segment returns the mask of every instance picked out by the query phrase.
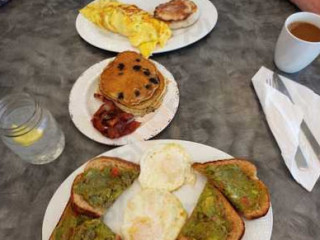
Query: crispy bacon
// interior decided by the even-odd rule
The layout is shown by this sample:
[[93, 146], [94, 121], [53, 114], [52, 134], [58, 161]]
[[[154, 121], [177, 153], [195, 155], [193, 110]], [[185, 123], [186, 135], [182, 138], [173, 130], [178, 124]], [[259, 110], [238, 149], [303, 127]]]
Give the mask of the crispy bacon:
[[125, 112], [120, 109], [111, 101], [107, 99], [100, 94], [94, 94], [94, 97], [101, 100], [103, 103], [93, 116], [91, 121], [94, 127], [101, 133], [105, 136], [112, 139], [119, 138], [123, 136], [127, 135], [135, 131], [139, 127], [141, 123], [134, 120], [134, 116], [131, 114]]

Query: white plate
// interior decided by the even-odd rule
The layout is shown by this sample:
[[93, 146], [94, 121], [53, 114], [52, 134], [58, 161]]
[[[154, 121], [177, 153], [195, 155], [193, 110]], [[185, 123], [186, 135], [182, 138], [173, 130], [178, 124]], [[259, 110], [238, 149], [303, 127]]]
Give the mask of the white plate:
[[[130, 145], [123, 146], [101, 154], [105, 156], [119, 157], [131, 161], [135, 163], [139, 163], [139, 160], [144, 151], [156, 144], [174, 142], [182, 145], [188, 152], [195, 162], [203, 162], [221, 159], [231, 158], [231, 156], [219, 150], [212, 147], [192, 142], [177, 140], [155, 140], [153, 141], [141, 142]], [[62, 183], [53, 196], [49, 203], [44, 217], [42, 229], [42, 240], [48, 240], [60, 217], [67, 203], [70, 196], [71, 185], [76, 175], [83, 171], [85, 164], [84, 164], [76, 170]], [[122, 194], [108, 211], [108, 212], [104, 217], [104, 221], [114, 232], [119, 233], [119, 229], [121, 225], [123, 216], [124, 208], [128, 199], [129, 199], [139, 191], [139, 184], [136, 180], [133, 185]], [[242, 240], [270, 240], [272, 231], [273, 221], [272, 206], [266, 216], [255, 220], [245, 221], [245, 233]], [[190, 213], [196, 204], [198, 198], [206, 181], [204, 177], [198, 174], [195, 186], [185, 185], [173, 193], [179, 198], [186, 210]]]
[[[198, 21], [196, 23], [189, 27], [173, 31], [173, 35], [171, 38], [163, 48], [157, 47], [154, 52], [155, 53], [167, 52], [187, 46], [205, 37], [215, 26], [218, 18], [218, 14], [214, 5], [208, 0], [193, 0], [199, 8], [200, 14]], [[80, 36], [87, 42], [96, 47], [106, 50], [116, 52], [121, 52], [127, 50], [132, 50], [139, 51], [132, 46], [126, 37], [101, 29], [80, 14], [78, 14], [76, 21], [76, 28]], [[167, 1], [168, 0], [123, 0], [122, 2], [136, 5], [140, 8], [149, 12], [152, 14], [156, 6]]]
[[98, 82], [100, 74], [103, 70], [114, 58], [110, 58], [93, 65], [88, 69], [78, 78], [73, 87], [70, 94], [69, 105], [69, 110], [71, 118], [76, 127], [85, 135], [89, 138], [93, 140], [104, 144], [117, 146], [132, 143], [138, 141], [147, 140], [153, 137], [162, 131], [172, 120], [177, 110], [179, 103], [179, 92], [177, 84], [172, 75], [164, 66], [154, 61], [157, 68], [167, 80], [167, 89], [161, 106], [154, 112], [148, 114], [143, 117], [136, 118], [137, 121], [141, 122], [140, 127], [130, 134], [117, 139], [110, 139], [104, 136], [94, 128], [91, 122], [91, 118], [97, 110], [102, 104], [102, 102], [94, 98], [94, 94], [98, 88]]

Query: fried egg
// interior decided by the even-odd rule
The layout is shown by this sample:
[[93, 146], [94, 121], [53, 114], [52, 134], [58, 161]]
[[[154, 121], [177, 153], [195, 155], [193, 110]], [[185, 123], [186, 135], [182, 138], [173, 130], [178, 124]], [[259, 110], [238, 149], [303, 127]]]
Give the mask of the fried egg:
[[164, 144], [158, 145], [154, 147], [150, 150], [142, 157], [140, 161], [140, 165], [141, 171], [139, 177], [139, 181], [143, 189], [144, 188], [152, 188], [165, 190], [172, 191], [177, 189], [185, 183], [195, 183], [195, 175], [191, 168], [191, 159], [190, 157], [181, 145], [171, 143], [169, 144]]
[[175, 240], [187, 218], [187, 214], [179, 200], [174, 195], [169, 192], [155, 189], [143, 189], [128, 202], [124, 215], [124, 223], [122, 227], [122, 233], [125, 240]]

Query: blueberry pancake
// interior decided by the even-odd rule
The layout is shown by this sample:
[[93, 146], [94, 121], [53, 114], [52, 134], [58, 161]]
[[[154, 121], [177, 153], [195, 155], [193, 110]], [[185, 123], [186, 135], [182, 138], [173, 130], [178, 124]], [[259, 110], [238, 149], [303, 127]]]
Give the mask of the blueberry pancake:
[[100, 77], [99, 88], [100, 91], [103, 96], [112, 101], [121, 109], [126, 112], [131, 113], [137, 116], [142, 116], [157, 109], [160, 105], [166, 89], [166, 80], [153, 63], [136, 52], [126, 51], [117, 55], [117, 57], [105, 68]]

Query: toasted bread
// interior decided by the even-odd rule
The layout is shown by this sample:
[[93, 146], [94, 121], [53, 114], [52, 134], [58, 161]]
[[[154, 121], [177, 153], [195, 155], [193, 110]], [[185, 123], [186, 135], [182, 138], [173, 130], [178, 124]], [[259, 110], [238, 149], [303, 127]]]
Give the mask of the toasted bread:
[[86, 166], [84, 172], [78, 175], [75, 179], [72, 186], [71, 197], [72, 206], [80, 213], [93, 217], [101, 217], [105, 211], [133, 182], [138, 177], [140, 170], [139, 165], [118, 158], [110, 157], [99, 157], [90, 161]]
[[161, 4], [155, 8], [154, 14], [155, 18], [156, 18], [167, 23], [171, 29], [177, 29], [187, 27], [195, 23], [198, 19], [200, 14], [199, 15], [199, 10], [197, 6], [193, 1], [187, 0], [171, 0], [171, 1], [164, 3]]
[[70, 240], [73, 235], [77, 226], [86, 220], [89, 219], [87, 216], [82, 215], [78, 213], [72, 209], [70, 200], [69, 200], [60, 219], [51, 235], [49, 240]]
[[135, 52], [129, 51], [124, 51], [126, 52], [119, 53], [115, 59], [106, 67], [100, 76], [99, 85], [99, 90], [102, 95], [113, 102], [121, 109], [126, 112], [141, 116], [158, 108], [162, 101], [163, 96], [166, 90], [166, 81], [162, 74], [158, 70], [154, 63]]
[[270, 198], [268, 189], [264, 183], [258, 179], [256, 173], [257, 171], [255, 166], [247, 160], [233, 159], [226, 160], [222, 160], [203, 163], [194, 163], [192, 167], [207, 177], [210, 182], [220, 190], [236, 209], [240, 213], [247, 219], [253, 219], [261, 217], [267, 214], [270, 206]]
[[207, 183], [199, 198], [198, 202], [191, 215], [183, 227], [177, 239], [178, 240], [207, 240], [211, 239], [220, 240], [239, 240], [244, 235], [245, 227], [242, 219], [219, 190], [209, 183]]
[[84, 222], [76, 228], [75, 232], [72, 238], [72, 240], [79, 240], [88, 239], [83, 237], [86, 236], [95, 236], [94, 239], [113, 240], [121, 240], [120, 236], [119, 236], [112, 232], [110, 228], [106, 225], [103, 223], [101, 219], [92, 219]]
[[106, 240], [121, 240], [120, 236], [115, 234], [105, 225], [103, 223], [100, 219], [91, 219], [84, 215], [78, 213], [72, 208], [70, 200], [69, 200], [59, 221], [51, 235], [49, 240], [79, 240], [83, 239], [78, 237], [86, 231], [86, 227], [93, 222], [97, 226], [99, 222], [99, 226], [107, 237]]

